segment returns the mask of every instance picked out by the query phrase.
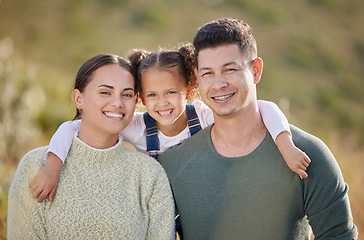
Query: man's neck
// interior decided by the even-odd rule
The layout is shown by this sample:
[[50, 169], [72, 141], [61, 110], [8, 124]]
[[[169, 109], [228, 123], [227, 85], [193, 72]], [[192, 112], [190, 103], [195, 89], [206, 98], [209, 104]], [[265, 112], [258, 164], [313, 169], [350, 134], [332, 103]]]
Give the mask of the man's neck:
[[259, 111], [254, 109], [249, 112], [245, 112], [241, 114], [236, 116], [226, 117], [214, 116], [215, 120], [215, 123], [211, 131], [211, 136], [212, 142], [217, 152], [224, 156], [229, 157], [236, 157], [243, 156], [247, 155], [256, 149], [261, 143], [264, 139], [266, 135], [267, 130], [261, 118]]

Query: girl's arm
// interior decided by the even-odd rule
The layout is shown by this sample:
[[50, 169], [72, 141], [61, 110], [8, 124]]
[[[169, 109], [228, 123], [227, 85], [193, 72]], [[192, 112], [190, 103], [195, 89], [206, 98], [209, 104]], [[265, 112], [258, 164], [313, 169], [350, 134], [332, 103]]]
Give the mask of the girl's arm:
[[267, 101], [258, 100], [258, 104], [260, 113], [262, 117], [264, 123], [272, 137], [276, 143], [278, 148], [290, 169], [295, 172], [299, 175], [301, 179], [308, 177], [307, 173], [305, 172], [310, 163], [310, 159], [307, 155], [294, 145], [291, 135], [289, 126], [288, 121], [283, 113], [275, 103]]
[[51, 201], [55, 193], [56, 188], [58, 183], [58, 179], [63, 163], [65, 160], [72, 143], [74, 135], [80, 128], [81, 124], [81, 120], [77, 120], [75, 121], [69, 121], [62, 124], [57, 130], [53, 136], [51, 140], [48, 148], [47, 157], [47, 161], [44, 167], [38, 171], [38, 172], [30, 182], [29, 187], [31, 193], [34, 199], [37, 198], [39, 202], [43, 201], [48, 195], [48, 201]]

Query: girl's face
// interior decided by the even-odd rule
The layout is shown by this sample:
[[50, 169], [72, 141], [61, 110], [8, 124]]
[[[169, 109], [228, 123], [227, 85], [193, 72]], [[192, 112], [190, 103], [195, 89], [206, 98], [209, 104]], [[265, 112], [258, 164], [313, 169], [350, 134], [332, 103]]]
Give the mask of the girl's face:
[[144, 105], [146, 106], [148, 112], [157, 122], [158, 129], [168, 136], [174, 136], [181, 132], [187, 125], [186, 104], [189, 88], [186, 84], [184, 79], [180, 77], [177, 71], [169, 71], [162, 69], [153, 67], [142, 73], [141, 79], [142, 91], [141, 97]]
[[110, 140], [114, 141], [118, 139], [119, 132], [123, 130], [129, 123], [133, 116], [135, 106], [134, 81], [133, 75], [124, 68], [115, 64], [108, 64], [98, 69], [93, 73], [89, 82], [82, 93], [78, 89], [74, 90], [73, 97], [74, 102], [77, 108], [81, 110], [82, 125], [79, 134], [80, 140], [94, 139], [101, 139], [98, 141]]

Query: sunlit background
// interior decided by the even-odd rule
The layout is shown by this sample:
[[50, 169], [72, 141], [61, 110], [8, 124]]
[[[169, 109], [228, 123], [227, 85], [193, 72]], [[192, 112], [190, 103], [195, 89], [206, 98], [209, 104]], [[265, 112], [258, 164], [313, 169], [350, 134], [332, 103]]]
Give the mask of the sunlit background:
[[125, 57], [132, 48], [143, 48], [154, 51], [160, 47], [174, 48], [185, 42], [191, 42], [198, 28], [211, 20], [223, 17], [239, 18], [248, 22], [253, 28], [258, 44], [258, 51], [264, 62], [263, 77], [258, 86], [258, 98], [277, 102], [291, 123], [321, 138], [334, 153], [350, 188], [349, 194], [354, 218], [360, 232], [364, 234], [364, 159], [364, 31], [364, 1], [359, 0], [186, 0], [52, 0], [0, 0], [0, 239], [6, 239], [7, 195], [17, 164], [23, 155], [31, 149], [48, 144], [51, 136], [61, 123], [72, 118], [74, 114], [74, 108], [70, 100], [75, 75], [82, 62], [99, 53], [114, 53]]

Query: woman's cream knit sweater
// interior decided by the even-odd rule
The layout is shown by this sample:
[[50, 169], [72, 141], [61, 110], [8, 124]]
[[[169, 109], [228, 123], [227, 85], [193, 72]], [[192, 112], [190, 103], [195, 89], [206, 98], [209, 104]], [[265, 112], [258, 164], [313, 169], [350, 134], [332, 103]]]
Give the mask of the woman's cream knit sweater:
[[39, 204], [31, 196], [28, 187], [30, 181], [41, 167], [45, 164], [47, 147], [42, 147], [31, 151], [23, 157], [19, 165], [9, 193], [8, 212], [8, 239], [159, 239], [174, 239], [174, 204], [170, 186], [163, 168], [153, 159], [147, 155], [130, 150], [124, 147], [121, 141], [112, 148], [101, 150], [90, 147], [75, 137], [71, 148], [61, 172], [56, 194], [51, 203], [46, 200]]

